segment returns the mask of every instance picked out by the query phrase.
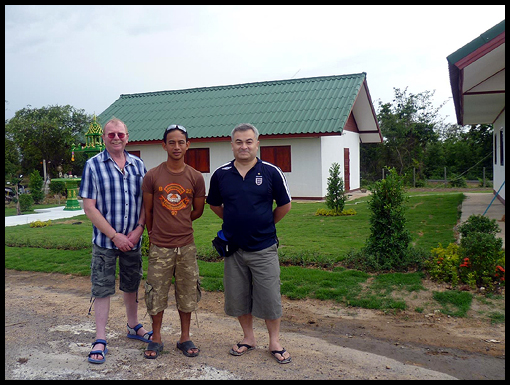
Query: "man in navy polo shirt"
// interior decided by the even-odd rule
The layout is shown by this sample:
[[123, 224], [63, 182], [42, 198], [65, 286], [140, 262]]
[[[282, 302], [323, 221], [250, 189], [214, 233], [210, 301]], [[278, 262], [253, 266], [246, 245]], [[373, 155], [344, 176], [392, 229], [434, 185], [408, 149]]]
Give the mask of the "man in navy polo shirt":
[[[253, 125], [244, 123], [234, 128], [231, 135], [234, 160], [217, 168], [211, 178], [207, 201], [211, 208], [223, 221], [222, 229], [225, 238], [240, 247], [235, 253], [225, 259], [224, 276], [225, 310], [226, 314], [237, 317], [243, 330], [244, 336], [243, 340], [231, 348], [230, 355], [239, 356], [255, 348], [256, 344], [253, 327], [253, 316], [264, 319], [269, 333], [269, 350], [278, 363], [287, 363], [291, 361], [290, 355], [280, 344], [279, 335], [282, 312], [280, 288], [280, 270], [277, 249], [276, 224], [291, 210], [291, 198], [286, 180], [282, 172], [278, 167], [257, 158], [259, 132]], [[273, 211], [273, 201], [277, 203]]]

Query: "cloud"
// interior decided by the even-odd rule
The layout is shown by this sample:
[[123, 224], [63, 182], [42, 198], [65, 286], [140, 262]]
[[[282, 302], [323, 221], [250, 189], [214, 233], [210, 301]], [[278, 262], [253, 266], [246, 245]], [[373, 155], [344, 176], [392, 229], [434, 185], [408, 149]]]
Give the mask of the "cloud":
[[[101, 113], [122, 94], [245, 83], [260, 81], [366, 72], [372, 98], [388, 101], [393, 97], [393, 86], [415, 93], [437, 89], [438, 102], [451, 95], [446, 60], [448, 55], [500, 21], [502, 6], [401, 6], [369, 5], [365, 6], [257, 5], [5, 5], [5, 97], [9, 102], [6, 118], [29, 103], [36, 108], [52, 104], [70, 104], [91, 113]], [[452, 23], [452, 14], [470, 28], [464, 28], [458, 23]]]

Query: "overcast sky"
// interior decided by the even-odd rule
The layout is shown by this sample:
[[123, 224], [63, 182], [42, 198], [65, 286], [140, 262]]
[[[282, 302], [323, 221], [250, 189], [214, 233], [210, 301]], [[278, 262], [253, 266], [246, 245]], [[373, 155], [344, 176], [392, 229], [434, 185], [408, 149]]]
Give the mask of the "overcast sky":
[[29, 105], [33, 108], [68, 104], [89, 114], [100, 114], [123, 94], [139, 93], [308, 77], [338, 75], [366, 72], [369, 90], [376, 109], [379, 101], [391, 102], [394, 95], [393, 88], [408, 89], [409, 94], [435, 90], [434, 103], [438, 105], [448, 100], [440, 112], [447, 123], [456, 123], [446, 57], [504, 19], [505, 9], [504, 5], [408, 6], [367, 5], [363, 6], [236, 5], [5, 5], [5, 119], [13, 118], [15, 112]]

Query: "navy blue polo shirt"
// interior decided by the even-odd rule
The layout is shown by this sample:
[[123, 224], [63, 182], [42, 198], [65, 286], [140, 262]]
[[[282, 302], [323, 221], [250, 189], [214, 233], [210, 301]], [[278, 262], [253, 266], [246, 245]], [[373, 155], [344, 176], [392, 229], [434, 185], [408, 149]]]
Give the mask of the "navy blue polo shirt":
[[273, 200], [279, 206], [289, 203], [291, 198], [286, 180], [282, 171], [276, 166], [257, 158], [257, 162], [253, 168], [249, 170], [244, 179], [235, 168], [233, 161], [223, 165], [214, 171], [210, 181], [210, 186], [207, 199], [207, 203], [213, 206], [224, 206], [224, 210], [222, 230], [226, 238], [232, 241], [245, 251], [258, 251], [271, 246], [276, 243], [276, 230], [273, 217]]

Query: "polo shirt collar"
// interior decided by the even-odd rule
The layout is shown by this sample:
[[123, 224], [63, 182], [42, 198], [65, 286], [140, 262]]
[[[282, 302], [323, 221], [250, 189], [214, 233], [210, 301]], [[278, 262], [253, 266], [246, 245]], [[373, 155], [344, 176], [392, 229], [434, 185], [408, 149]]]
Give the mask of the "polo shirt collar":
[[[235, 159], [230, 162], [231, 167], [231, 171], [237, 171], [237, 170], [234, 163], [235, 161]], [[255, 165], [252, 168], [252, 169], [256, 167], [262, 163], [261, 159], [260, 159], [257, 157], [256, 156], [257, 161]]]

